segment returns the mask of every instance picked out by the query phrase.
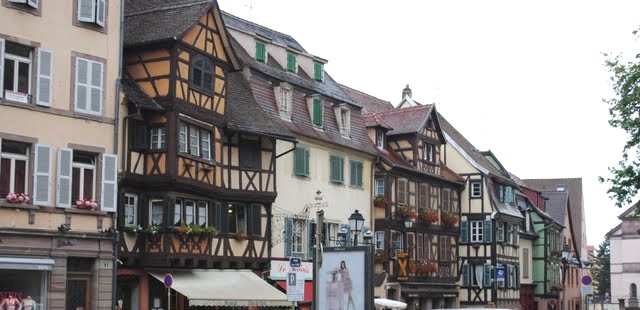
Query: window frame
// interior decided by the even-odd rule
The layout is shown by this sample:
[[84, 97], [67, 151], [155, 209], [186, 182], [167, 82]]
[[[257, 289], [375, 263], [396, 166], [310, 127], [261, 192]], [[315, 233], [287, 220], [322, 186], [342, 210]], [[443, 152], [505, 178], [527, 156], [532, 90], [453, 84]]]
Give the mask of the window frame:
[[468, 221], [469, 225], [469, 243], [484, 243], [484, 220], [472, 220]]
[[[189, 66], [189, 86], [195, 90], [201, 92], [211, 95], [215, 94], [214, 93], [214, 85], [216, 76], [215, 71], [215, 66], [206, 58], [202, 56], [199, 55], [192, 57]], [[199, 78], [200, 80], [200, 84], [196, 84], [196, 70], [200, 70]], [[211, 75], [210, 76], [210, 83], [207, 84], [206, 81], [207, 74]], [[201, 67], [197, 67], [200, 65], [201, 63]]]
[[342, 136], [350, 136], [350, 128], [351, 130], [350, 121], [350, 111], [348, 108], [344, 107], [340, 107], [339, 110], [339, 129]]
[[[124, 195], [125, 197], [123, 205], [124, 205], [123, 220], [125, 224], [125, 227], [131, 225], [139, 225], [138, 218], [138, 195], [133, 193], [125, 193]], [[131, 223], [129, 223], [128, 218], [131, 217], [132, 219]], [[133, 204], [130, 204], [130, 199], [133, 199]], [[130, 208], [132, 211], [130, 212]]]
[[[166, 146], [166, 131], [164, 126], [158, 126], [156, 127], [151, 127], [149, 130], [149, 149], [152, 150], [163, 150]], [[155, 143], [154, 141], [154, 137], [158, 139]]]
[[[180, 154], [206, 161], [213, 162], [213, 158], [215, 158], [215, 148], [214, 146], [215, 142], [212, 138], [214, 136], [211, 128], [205, 128], [184, 120], [180, 120], [177, 132], [178, 146], [178, 151]], [[203, 146], [205, 143], [205, 139], [208, 144], [208, 152], [203, 152]], [[205, 135], [209, 138], [204, 139]], [[193, 154], [195, 152], [198, 154]]]
[[262, 147], [260, 141], [258, 140], [241, 139], [238, 144], [239, 156], [239, 166], [241, 169], [252, 170], [262, 170]]
[[[97, 116], [102, 116], [104, 111], [105, 95], [105, 79], [106, 69], [105, 71], [106, 61], [101, 61], [93, 60], [81, 55], [76, 55], [74, 60], [75, 67], [74, 71], [75, 73], [73, 85], [74, 92], [73, 95], [74, 100], [73, 105], [74, 112]], [[94, 64], [100, 66], [100, 86], [92, 85], [93, 76], [92, 69]], [[91, 108], [92, 104], [91, 95], [94, 90], [99, 90], [99, 111], [93, 111]], [[85, 104], [85, 108], [78, 107], [79, 87], [86, 87]], [[83, 61], [87, 63], [86, 82], [79, 82], [80, 66], [80, 62]]]
[[[8, 193], [10, 192], [17, 193], [15, 188], [16, 182], [15, 175], [16, 177], [16, 161], [20, 160], [25, 162], [24, 181], [24, 192], [27, 193], [29, 192], [29, 176], [31, 155], [32, 153], [31, 151], [33, 147], [32, 144], [23, 142], [5, 139], [0, 139], [0, 166], [2, 159], [9, 159], [10, 161], [9, 184]], [[23, 144], [25, 148], [25, 154], [11, 153], [4, 151], [1, 144], [6, 142], [11, 142], [16, 143]], [[0, 169], [0, 173], [3, 173], [4, 169]], [[0, 199], [4, 199], [6, 197], [2, 196]]]
[[436, 149], [434, 144], [424, 141], [423, 140], [422, 149], [422, 160], [431, 163], [435, 163], [436, 159], [435, 153], [435, 149]]
[[[329, 178], [332, 183], [343, 184], [344, 182], [344, 157], [339, 155], [333, 154], [330, 155], [329, 174]], [[334, 161], [338, 161], [339, 159], [339, 166], [336, 163], [336, 168], [339, 167], [338, 171], [334, 171]]]
[[482, 196], [482, 182], [480, 181], [470, 181], [470, 197], [473, 198], [481, 198]]
[[[159, 226], [164, 225], [164, 198], [153, 197], [148, 200], [148, 209], [149, 215], [148, 220], [148, 224], [151, 225]], [[158, 223], [154, 223], [154, 209], [159, 209], [160, 212], [155, 213], [156, 215], [159, 214], [161, 219], [162, 220]], [[156, 203], [159, 202], [159, 204], [153, 204]]]
[[36, 16], [41, 16], [41, 5], [39, 0], [0, 0], [1, 4], [6, 7], [18, 10], [32, 14]]
[[[85, 28], [106, 33], [107, 31], [108, 12], [109, 6], [108, 0], [74, 0], [73, 24], [76, 26]], [[87, 17], [82, 15], [81, 11], [82, 7], [81, 2], [91, 2], [91, 17]], [[100, 4], [102, 4], [102, 17], [100, 14]], [[99, 20], [101, 16], [102, 20]]]
[[386, 136], [384, 131], [383, 130], [378, 128], [377, 130], [376, 128], [376, 146], [380, 149], [384, 150], [385, 148], [385, 140]]
[[293, 218], [292, 221], [293, 225], [292, 226], [292, 231], [293, 237], [292, 235], [291, 250], [292, 256], [304, 258], [306, 253], [306, 237], [305, 239], [306, 233], [307, 221], [303, 219]]
[[[73, 184], [77, 181], [74, 177], [74, 169], [79, 169], [79, 175], [81, 179], [77, 180], [78, 184], [78, 195], [76, 199], [81, 200], [85, 198], [92, 200], [97, 200], [96, 194], [97, 174], [99, 168], [98, 155], [85, 152], [74, 150], [72, 160], [71, 188], [72, 192], [71, 197], [71, 201], [72, 207], [77, 207], [74, 202], [74, 195], [73, 191], [74, 187]], [[85, 179], [85, 170], [93, 170], [93, 174], [91, 182], [92, 184], [92, 192], [90, 198], [84, 193]], [[89, 164], [75, 161], [77, 157], [79, 152], [83, 153], [82, 156], [87, 156], [93, 159], [93, 164]]]
[[[364, 165], [363, 161], [359, 160], [350, 159], [350, 186], [359, 188], [363, 188], [364, 180]], [[354, 164], [355, 166], [355, 173], [356, 173], [354, 178]], [[355, 183], [354, 185], [354, 181], [355, 179]]]
[[[407, 179], [401, 178], [397, 180], [397, 203], [400, 204], [407, 204], [408, 202], [409, 188], [408, 190], [409, 185], [409, 181]], [[403, 190], [401, 190], [401, 182], [403, 185]]]
[[[32, 79], [34, 78], [33, 66], [35, 51], [34, 47], [11, 41], [4, 40], [4, 55], [0, 60], [3, 61], [2, 67], [3, 71], [3, 77], [0, 80], [2, 84], [0, 88], [4, 94], [0, 97], [10, 101], [28, 104], [30, 103], [33, 91]], [[13, 84], [10, 91], [17, 94], [13, 96], [24, 96], [24, 100], [18, 97], [12, 98], [7, 98], [7, 89], [4, 84], [8, 82], [4, 76], [7, 72], [7, 60], [13, 61]], [[20, 73], [20, 64], [27, 64], [27, 71], [28, 75], [26, 80], [27, 84], [27, 92], [23, 93], [19, 91]], [[17, 45], [29, 49], [29, 58], [23, 56], [12, 54], [7, 52], [7, 44]]]
[[374, 181], [374, 197], [376, 196], [385, 195], [385, 185], [384, 178], [375, 178]]

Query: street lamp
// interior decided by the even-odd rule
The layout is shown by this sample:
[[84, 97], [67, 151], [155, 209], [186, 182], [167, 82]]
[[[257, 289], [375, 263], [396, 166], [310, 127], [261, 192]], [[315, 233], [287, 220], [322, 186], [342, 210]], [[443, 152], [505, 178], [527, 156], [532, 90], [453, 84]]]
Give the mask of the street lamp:
[[364, 222], [364, 217], [360, 214], [358, 210], [355, 210], [348, 219], [350, 228], [354, 235], [354, 246], [357, 246], [357, 241], [358, 235], [362, 230]]

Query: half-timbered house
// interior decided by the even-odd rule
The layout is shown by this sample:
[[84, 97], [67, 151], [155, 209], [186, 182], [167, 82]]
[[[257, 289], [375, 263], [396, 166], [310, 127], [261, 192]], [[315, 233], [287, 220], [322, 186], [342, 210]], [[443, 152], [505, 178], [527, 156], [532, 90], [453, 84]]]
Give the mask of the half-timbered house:
[[[276, 173], [277, 141], [295, 141], [288, 130], [272, 122], [257, 105], [249, 85], [242, 74], [216, 1], [154, 1], [126, 0], [123, 63], [123, 107], [121, 115], [122, 172], [118, 223], [122, 233], [119, 251], [118, 291], [126, 309], [185, 309], [190, 306], [280, 306], [289, 304], [283, 294], [259, 277], [268, 268], [271, 256], [271, 206], [276, 197]], [[168, 272], [176, 279], [169, 300], [163, 281]]]
[[477, 149], [440, 114], [440, 118], [446, 140], [447, 164], [456, 172], [466, 178], [466, 190], [462, 193], [459, 254], [460, 266], [460, 306], [495, 306], [501, 308], [520, 309], [520, 276], [519, 244], [520, 226], [524, 219], [516, 203], [516, 193], [520, 188], [510, 177], [508, 172], [491, 152], [481, 152]]
[[[360, 105], [349, 98], [324, 69], [327, 61], [308, 52], [291, 36], [223, 12], [224, 20], [232, 38], [232, 45], [244, 67], [254, 95], [259, 105], [274, 122], [286, 128], [295, 135], [297, 144], [277, 143], [277, 154], [285, 154], [278, 158], [277, 183], [280, 192], [274, 204], [272, 228], [279, 233], [273, 235], [273, 260], [270, 278], [278, 282], [280, 286], [285, 287], [282, 271], [278, 269], [284, 259], [294, 256], [302, 258], [306, 265], [313, 257], [313, 249], [316, 243], [314, 234], [317, 229], [323, 229], [323, 246], [345, 246], [353, 244], [354, 236], [349, 230], [348, 219], [357, 209], [365, 219], [365, 227], [358, 237], [360, 245], [371, 234], [372, 220], [370, 215], [371, 197], [371, 169], [376, 153], [365, 132]], [[316, 228], [315, 215], [317, 210], [324, 210], [325, 222], [324, 227]], [[308, 304], [312, 297], [311, 286], [307, 286], [304, 304]], [[311, 272], [306, 273], [307, 280], [311, 280]]]
[[445, 141], [435, 105], [416, 104], [395, 109], [389, 103], [350, 88], [343, 85], [345, 92], [366, 108], [365, 123], [371, 142], [375, 145], [380, 157], [375, 166], [374, 181], [374, 204], [376, 261], [375, 272], [378, 280], [375, 291], [377, 296], [405, 301], [410, 309], [452, 308], [457, 306], [458, 251], [459, 217], [460, 196], [464, 187], [464, 179], [452, 171], [445, 163], [444, 145]]

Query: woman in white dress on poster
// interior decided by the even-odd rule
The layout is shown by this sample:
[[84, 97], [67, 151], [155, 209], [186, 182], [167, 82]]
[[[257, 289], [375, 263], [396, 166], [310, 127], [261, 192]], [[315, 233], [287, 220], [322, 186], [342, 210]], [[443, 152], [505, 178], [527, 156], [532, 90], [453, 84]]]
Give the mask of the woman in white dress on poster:
[[349, 271], [344, 260], [342, 260], [340, 264], [340, 269], [342, 286], [344, 294], [345, 295], [347, 296], [347, 306], [346, 310], [349, 310], [351, 306], [353, 306], [353, 310], [355, 310], [355, 306], [352, 295], [352, 287], [353, 289], [352, 281], [350, 276]]

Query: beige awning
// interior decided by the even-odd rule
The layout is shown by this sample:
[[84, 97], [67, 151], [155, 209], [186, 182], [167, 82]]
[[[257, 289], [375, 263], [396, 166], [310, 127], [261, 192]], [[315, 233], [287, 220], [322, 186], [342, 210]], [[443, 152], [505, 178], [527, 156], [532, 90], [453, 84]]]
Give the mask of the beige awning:
[[162, 282], [167, 273], [171, 274], [173, 278], [172, 288], [188, 298], [190, 306], [236, 306], [240, 307], [255, 306], [267, 307], [272, 306], [291, 306], [292, 302], [287, 301], [287, 295], [283, 293], [249, 270], [215, 270], [194, 269], [190, 270], [149, 271], [150, 275]]

